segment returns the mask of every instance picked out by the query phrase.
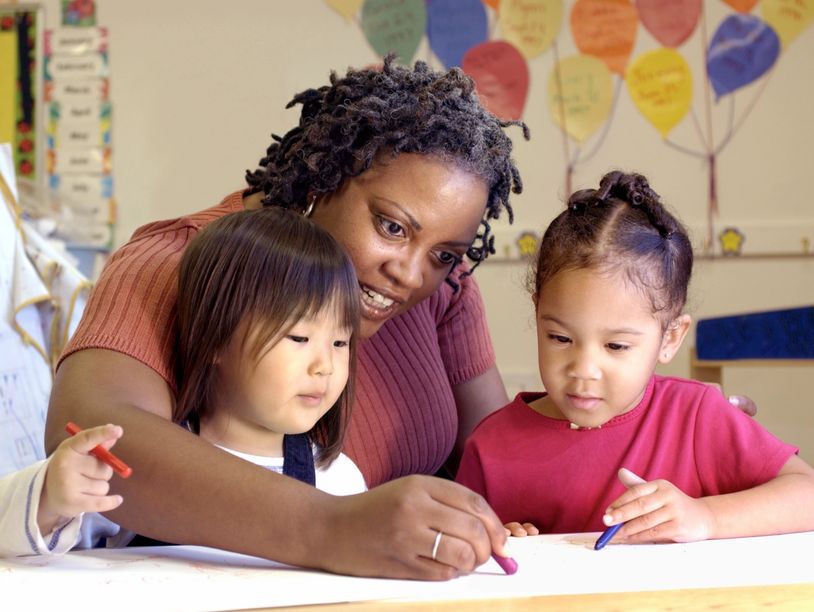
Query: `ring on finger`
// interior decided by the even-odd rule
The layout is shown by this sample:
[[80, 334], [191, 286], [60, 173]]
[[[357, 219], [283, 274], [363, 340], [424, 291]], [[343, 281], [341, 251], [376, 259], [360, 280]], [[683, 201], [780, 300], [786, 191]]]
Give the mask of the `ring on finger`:
[[434, 562], [437, 558], [437, 554], [442, 536], [443, 532], [439, 530], [436, 535], [432, 549], [431, 557]]

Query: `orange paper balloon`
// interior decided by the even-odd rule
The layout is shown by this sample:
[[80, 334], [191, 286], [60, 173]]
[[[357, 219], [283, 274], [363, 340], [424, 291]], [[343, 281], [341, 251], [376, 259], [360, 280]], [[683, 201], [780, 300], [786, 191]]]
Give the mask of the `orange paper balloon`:
[[757, 3], [757, 0], [723, 0], [738, 12], [743, 13], [749, 13], [754, 7]]
[[636, 10], [629, 0], [576, 0], [571, 13], [571, 28], [574, 41], [581, 52], [602, 59], [613, 73], [623, 74], [634, 45], [638, 23]]

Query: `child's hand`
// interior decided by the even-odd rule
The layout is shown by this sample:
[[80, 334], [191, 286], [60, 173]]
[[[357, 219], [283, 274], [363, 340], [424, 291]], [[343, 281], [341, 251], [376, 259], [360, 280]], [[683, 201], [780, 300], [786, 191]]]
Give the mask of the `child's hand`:
[[122, 502], [121, 495], [108, 495], [110, 479], [113, 473], [112, 468], [89, 453], [97, 444], [109, 450], [124, 433], [121, 427], [108, 424], [87, 429], [63, 441], [58, 447], [49, 461], [41, 496], [37, 520], [42, 534], [46, 535], [52, 531], [60, 524], [84, 512], [105, 512], [118, 507]]
[[626, 522], [613, 539], [633, 543], [674, 541], [677, 542], [690, 542], [708, 539], [714, 518], [708, 506], [703, 500], [690, 497], [670, 482], [665, 480], [643, 481], [627, 470], [621, 469], [619, 475], [620, 479], [629, 489], [610, 505], [603, 519], [607, 526]]
[[529, 535], [539, 535], [539, 530], [532, 524], [527, 522], [523, 523], [515, 522], [511, 522], [504, 524], [508, 536], [523, 537]]

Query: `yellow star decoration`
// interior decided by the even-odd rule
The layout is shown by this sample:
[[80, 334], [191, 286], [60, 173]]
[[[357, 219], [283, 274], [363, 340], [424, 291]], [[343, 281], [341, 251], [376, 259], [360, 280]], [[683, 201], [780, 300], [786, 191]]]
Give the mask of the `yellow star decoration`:
[[538, 244], [538, 238], [534, 232], [525, 231], [519, 235], [516, 241], [517, 246], [521, 256], [524, 257], [531, 257], [535, 255]]
[[744, 234], [740, 232], [737, 228], [730, 227], [724, 229], [719, 235], [719, 239], [723, 255], [740, 255], [745, 238]]

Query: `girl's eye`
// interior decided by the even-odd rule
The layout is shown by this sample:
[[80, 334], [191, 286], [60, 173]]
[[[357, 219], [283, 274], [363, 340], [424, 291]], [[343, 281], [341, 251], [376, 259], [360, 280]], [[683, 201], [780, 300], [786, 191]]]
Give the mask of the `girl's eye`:
[[289, 335], [286, 337], [296, 343], [306, 343], [308, 342], [308, 338], [303, 336]]
[[384, 217], [379, 217], [379, 224], [382, 229], [386, 234], [390, 236], [399, 237], [404, 235], [404, 230], [401, 224], [391, 220]]
[[627, 345], [625, 345], [617, 343], [609, 343], [608, 342], [607, 347], [610, 351], [617, 352], [628, 350], [630, 347]]
[[570, 342], [569, 338], [565, 336], [553, 334], [549, 334], [548, 337], [551, 340], [556, 343], [562, 344], [566, 344]]
[[338, 340], [333, 343], [333, 347], [339, 348], [343, 348], [348, 346], [348, 341], [342, 340]]

